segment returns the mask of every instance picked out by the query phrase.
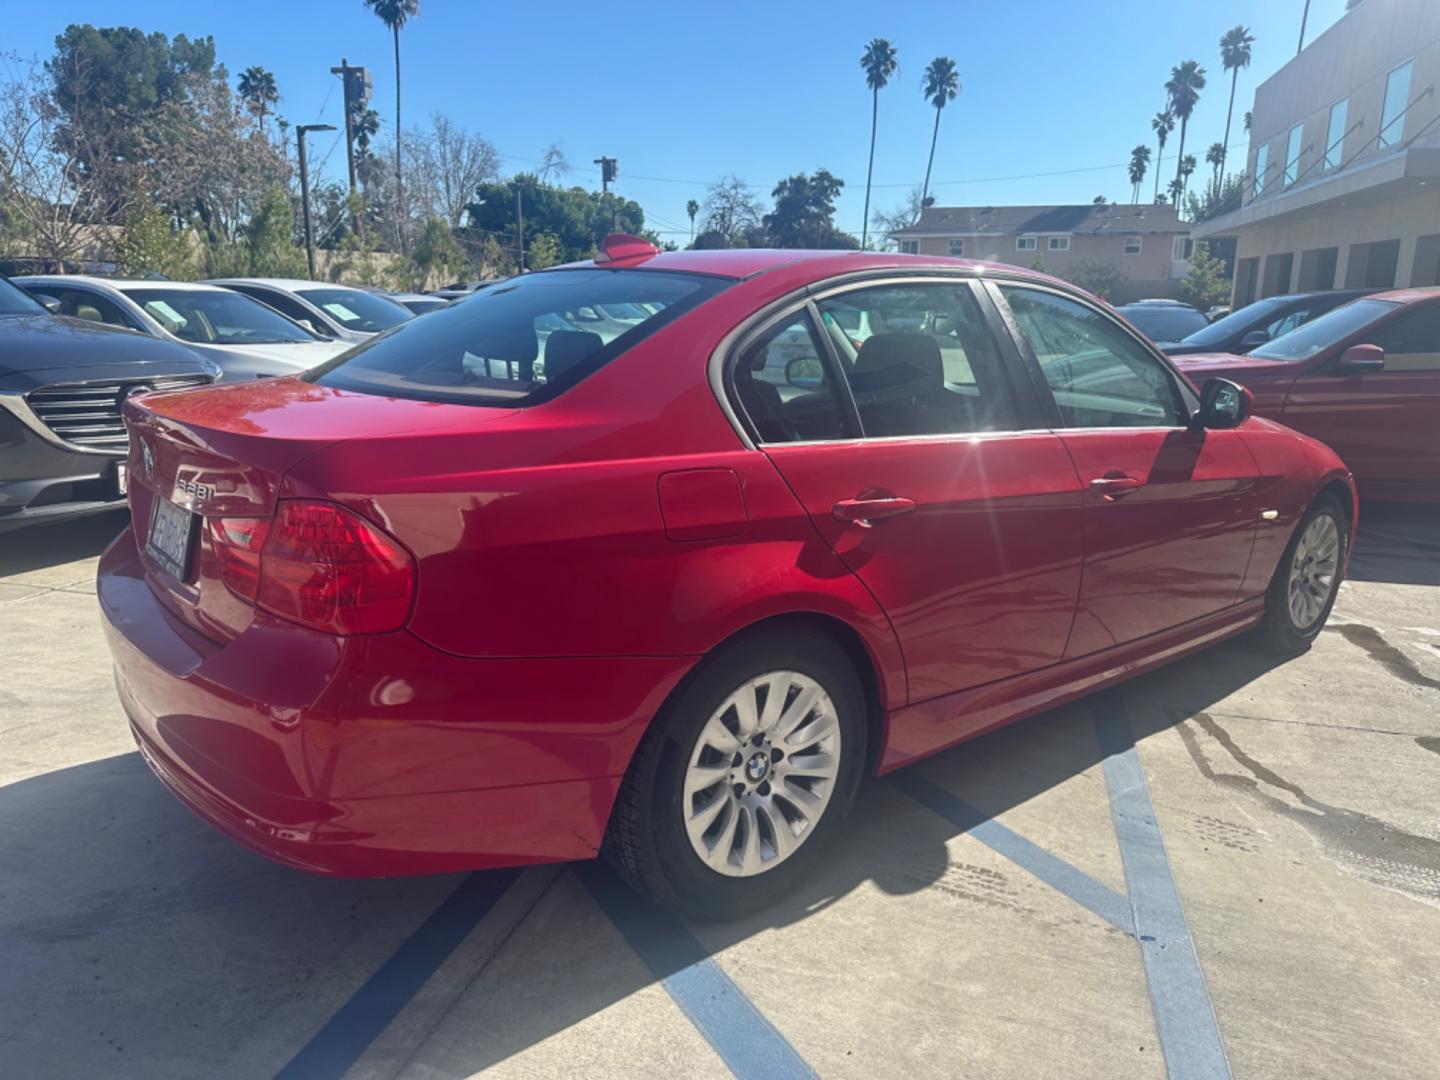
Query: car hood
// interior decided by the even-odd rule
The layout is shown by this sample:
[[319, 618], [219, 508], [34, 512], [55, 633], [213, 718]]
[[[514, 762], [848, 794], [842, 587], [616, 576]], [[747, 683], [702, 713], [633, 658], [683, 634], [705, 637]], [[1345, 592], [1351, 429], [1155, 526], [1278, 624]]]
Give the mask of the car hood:
[[1254, 379], [1267, 380], [1273, 378], [1293, 376], [1298, 366], [1292, 362], [1270, 360], [1230, 353], [1216, 353], [1212, 352], [1173, 356], [1172, 362], [1196, 384], [1212, 377], [1232, 378], [1243, 383]]
[[207, 346], [223, 365], [225, 356], [248, 356], [277, 362], [285, 365], [295, 372], [309, 370], [353, 347], [353, 343], [341, 341], [305, 341], [261, 344], [214, 344]]
[[45, 384], [76, 379], [119, 377], [128, 378], [150, 374], [170, 374], [203, 371], [213, 374], [215, 368], [188, 349], [128, 330], [47, 314], [0, 317], [0, 390], [25, 392]]

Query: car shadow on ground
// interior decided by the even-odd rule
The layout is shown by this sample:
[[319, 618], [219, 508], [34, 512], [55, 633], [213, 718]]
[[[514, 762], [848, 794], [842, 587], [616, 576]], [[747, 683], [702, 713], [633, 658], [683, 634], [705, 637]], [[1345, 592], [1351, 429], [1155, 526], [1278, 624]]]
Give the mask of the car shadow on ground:
[[[0, 1074], [271, 1076], [300, 1050], [457, 887], [459, 876], [370, 881], [324, 879], [290, 871], [243, 850], [187, 814], [133, 753], [51, 772], [0, 787], [0, 956]], [[994, 819], [1102, 763], [1093, 714], [1123, 705], [1137, 741], [1176, 725], [1258, 679], [1283, 661], [1242, 637], [1196, 654], [1117, 689], [972, 740], [913, 767], [930, 781]], [[508, 978], [528, 981], [522, 1007], [505, 1007], [503, 992], [489, 999], [506, 1015], [492, 1023], [437, 1075], [465, 1075], [505, 1061], [678, 971], [694, 959], [683, 951], [651, 951], [640, 964], [620, 933], [588, 932], [606, 921], [567, 871], [536, 909], [537, 928], [555, 938], [541, 946], [517, 932], [505, 948], [530, 948], [541, 954], [500, 966]], [[933, 887], [949, 869], [946, 843], [963, 830], [910, 799], [896, 780], [867, 783], [848, 824], [822, 867], [798, 891], [755, 917], [690, 929], [712, 953], [814, 917], [863, 887], [901, 896]], [[1370, 510], [1354, 559], [1362, 580], [1437, 583], [1423, 571], [1436, 535], [1430, 510]], [[69, 543], [97, 552], [123, 521], [87, 523]], [[627, 892], [620, 901], [656, 927], [670, 918]], [[540, 907], [557, 902], [573, 906], [547, 917]]]
[[1440, 504], [1371, 503], [1362, 501], [1358, 534], [1349, 572], [1350, 578], [1361, 581], [1414, 585], [1440, 585]]
[[68, 522], [32, 526], [0, 534], [0, 579], [98, 556], [129, 523], [129, 513], [123, 508]]

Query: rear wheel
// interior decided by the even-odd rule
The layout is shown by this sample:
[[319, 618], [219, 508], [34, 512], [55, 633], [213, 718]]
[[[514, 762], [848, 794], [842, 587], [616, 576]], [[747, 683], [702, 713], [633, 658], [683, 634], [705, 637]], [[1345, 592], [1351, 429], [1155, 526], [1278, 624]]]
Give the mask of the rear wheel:
[[619, 794], [606, 841], [606, 854], [631, 883], [663, 904], [702, 918], [734, 918], [769, 904], [795, 886], [817, 863], [852, 803], [866, 759], [864, 695], [845, 653], [825, 638], [766, 632], [742, 639], [705, 662], [704, 668], [665, 708], [638, 748]]
[[1316, 500], [1301, 519], [1270, 584], [1266, 598], [1266, 614], [1260, 628], [1268, 644], [1278, 651], [1292, 653], [1304, 651], [1322, 630], [1336, 599], [1346, 560], [1349, 531], [1349, 518], [1339, 500], [1332, 495], [1326, 495]]

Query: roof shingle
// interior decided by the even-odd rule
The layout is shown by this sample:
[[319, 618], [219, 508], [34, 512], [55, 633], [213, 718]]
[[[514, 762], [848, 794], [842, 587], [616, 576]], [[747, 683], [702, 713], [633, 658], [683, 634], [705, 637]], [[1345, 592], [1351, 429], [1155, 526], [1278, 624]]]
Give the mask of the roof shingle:
[[1188, 231], [1188, 226], [1180, 221], [1175, 207], [1161, 204], [1105, 204], [959, 207], [932, 206], [924, 209], [916, 225], [890, 232], [891, 237], [941, 234], [964, 235], [1012, 235], [1054, 233], [1088, 235], [1117, 232], [1131, 234]]

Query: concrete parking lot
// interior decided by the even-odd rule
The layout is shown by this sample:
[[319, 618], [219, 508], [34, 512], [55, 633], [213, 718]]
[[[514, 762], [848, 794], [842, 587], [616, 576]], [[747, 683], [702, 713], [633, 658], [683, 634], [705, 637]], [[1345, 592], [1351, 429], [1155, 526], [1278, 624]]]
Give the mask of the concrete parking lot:
[[1283, 663], [1237, 639], [1108, 693], [966, 744], [866, 789], [825, 872], [781, 906], [739, 924], [686, 926], [636, 899], [598, 864], [410, 880], [344, 881], [302, 876], [247, 853], [193, 818], [153, 778], [135, 751], [115, 697], [91, 582], [97, 555], [124, 515], [0, 537], [0, 1077], [462, 1077], [488, 1070], [499, 1076], [1149, 1077], [1412, 1077], [1440, 1075], [1440, 513], [1419, 508], [1371, 507], [1331, 624], [1310, 653]]

